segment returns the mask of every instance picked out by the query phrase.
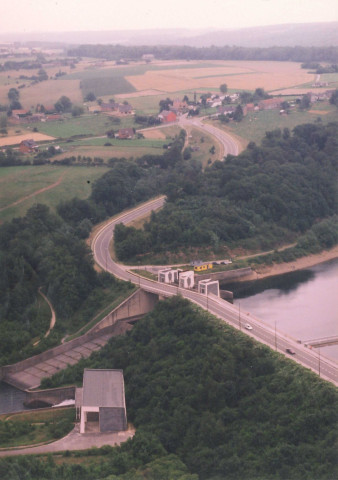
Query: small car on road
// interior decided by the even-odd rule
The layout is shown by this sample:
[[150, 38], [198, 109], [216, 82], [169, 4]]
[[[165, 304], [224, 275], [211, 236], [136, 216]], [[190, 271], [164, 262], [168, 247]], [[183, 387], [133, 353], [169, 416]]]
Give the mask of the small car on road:
[[247, 323], [244, 325], [245, 329], [250, 330], [254, 329], [253, 328], [250, 324]]
[[291, 355], [295, 355], [295, 351], [290, 348], [286, 348], [286, 352], [290, 354]]

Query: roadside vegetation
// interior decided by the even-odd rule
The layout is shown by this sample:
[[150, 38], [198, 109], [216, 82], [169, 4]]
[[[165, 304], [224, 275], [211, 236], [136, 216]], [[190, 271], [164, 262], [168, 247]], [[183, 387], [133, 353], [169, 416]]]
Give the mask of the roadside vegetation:
[[10, 415], [2, 415], [0, 418], [0, 448], [6, 448], [22, 446], [27, 446], [54, 441], [64, 436], [73, 429], [75, 420], [75, 408], [63, 408], [58, 410], [49, 409]]

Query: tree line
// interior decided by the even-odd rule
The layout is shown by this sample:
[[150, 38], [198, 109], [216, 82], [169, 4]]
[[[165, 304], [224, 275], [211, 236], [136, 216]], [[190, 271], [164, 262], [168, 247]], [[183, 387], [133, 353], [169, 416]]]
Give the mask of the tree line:
[[[260, 147], [251, 142], [247, 149], [237, 157], [230, 156], [223, 162], [218, 161], [203, 171], [192, 164], [180, 162], [169, 178], [165, 188], [168, 200], [163, 209], [152, 216], [141, 231], [119, 224], [115, 231], [115, 248], [119, 259], [129, 261], [142, 260], [141, 256], [149, 252], [177, 251], [182, 248], [208, 246], [216, 250], [220, 244], [256, 249], [264, 249], [274, 247], [281, 242], [291, 241], [308, 230], [322, 219], [333, 217], [337, 212], [337, 143], [338, 123], [333, 123], [326, 126], [310, 124], [297, 126], [292, 133], [287, 129], [267, 132]], [[322, 225], [333, 246], [337, 240], [337, 232], [327, 223]]]
[[73, 57], [84, 57], [103, 58], [109, 60], [118, 60], [122, 58], [134, 61], [141, 60], [144, 54], [153, 54], [157, 59], [168, 60], [174, 59], [191, 60], [250, 60], [273, 61], [290, 61], [307, 63], [308, 62], [325, 62], [338, 63], [338, 46], [316, 47], [307, 47], [297, 46], [293, 47], [285, 46], [277, 46], [265, 48], [255, 47], [224, 46], [220, 47], [215, 46], [205, 47], [178, 46], [172, 45], [168, 46], [162, 45], [150, 46], [102, 45], [91, 45], [85, 44], [72, 48], [68, 49], [67, 54]]

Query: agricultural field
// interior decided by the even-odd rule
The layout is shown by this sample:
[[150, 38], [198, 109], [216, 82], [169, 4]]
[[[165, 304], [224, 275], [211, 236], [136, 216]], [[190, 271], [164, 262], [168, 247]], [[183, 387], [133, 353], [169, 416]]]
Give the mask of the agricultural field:
[[300, 64], [292, 62], [269, 62], [247, 61], [215, 61], [212, 65], [200, 63], [198, 67], [185, 69], [172, 67], [170, 71], [166, 70], [148, 71], [141, 75], [134, 75], [125, 77], [137, 90], [142, 90], [150, 88], [168, 92], [175, 92], [179, 90], [206, 88], [218, 88], [220, 84], [226, 83], [229, 89], [242, 90], [253, 90], [258, 87], [261, 87], [268, 91], [300, 85], [314, 80], [314, 75], [300, 68]]
[[[66, 116], [62, 121], [32, 123], [26, 129], [32, 130], [36, 127], [39, 132], [58, 138], [69, 138], [78, 135], [90, 136], [91, 135], [103, 135], [110, 129], [118, 130], [119, 128], [134, 127], [134, 121], [132, 116], [120, 117], [109, 116], [104, 114], [87, 114], [78, 117]], [[22, 129], [25, 126], [21, 125]]]
[[0, 224], [13, 218], [23, 216], [30, 207], [37, 203], [43, 203], [47, 205], [54, 211], [57, 204], [62, 200], [69, 200], [74, 197], [83, 199], [88, 198], [91, 192], [91, 184], [108, 170], [108, 167], [103, 166], [99, 167], [59, 167], [48, 165], [42, 166], [2, 167], [0, 170]]
[[311, 107], [311, 110], [307, 111], [292, 110], [287, 116], [280, 115], [278, 110], [269, 110], [254, 112], [249, 112], [240, 123], [232, 122], [228, 124], [223, 124], [219, 121], [210, 121], [214, 125], [242, 139], [241, 143], [244, 149], [251, 140], [259, 144], [264, 137], [266, 131], [270, 131], [279, 128], [282, 130], [287, 127], [291, 130], [297, 125], [305, 123], [311, 123], [319, 121], [325, 124], [331, 121], [337, 121], [337, 108], [327, 103], [318, 102]]
[[23, 140], [32, 139], [36, 141], [37, 142], [54, 140], [54, 137], [40, 133], [34, 132], [30, 132], [32, 133], [24, 133], [26, 134], [20, 133], [21, 134], [12, 135], [4, 137], [0, 137], [0, 147], [15, 145], [16, 145], [20, 144]]

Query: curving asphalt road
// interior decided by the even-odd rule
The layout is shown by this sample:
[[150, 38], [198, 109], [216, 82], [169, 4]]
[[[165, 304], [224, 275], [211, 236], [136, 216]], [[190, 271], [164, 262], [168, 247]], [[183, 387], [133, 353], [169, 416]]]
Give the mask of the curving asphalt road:
[[212, 125], [203, 123], [203, 119], [206, 117], [198, 117], [188, 118], [185, 116], [181, 116], [179, 119], [179, 124], [183, 126], [191, 125], [202, 130], [204, 130], [214, 137], [219, 141], [223, 148], [223, 153], [222, 158], [229, 154], [236, 156], [239, 154], [239, 148], [237, 142], [229, 134], [218, 128]]
[[[234, 327], [242, 330], [250, 336], [288, 356], [285, 349], [289, 348], [296, 352], [290, 358], [315, 372], [325, 379], [338, 386], [338, 376], [337, 365], [329, 360], [319, 356], [316, 352], [299, 343], [294, 339], [272, 328], [253, 316], [249, 313], [241, 311], [235, 306], [213, 295], [206, 296], [193, 291], [150, 280], [128, 271], [125, 267], [118, 264], [112, 260], [109, 254], [109, 244], [113, 236], [115, 226], [119, 223], [127, 224], [139, 217], [161, 207], [165, 201], [166, 197], [162, 196], [146, 203], [130, 211], [121, 214], [100, 228], [91, 244], [95, 260], [102, 268], [123, 280], [130, 281], [146, 291], [168, 297], [179, 294], [205, 309]], [[252, 330], [246, 330], [244, 326], [247, 322], [252, 326]]]

